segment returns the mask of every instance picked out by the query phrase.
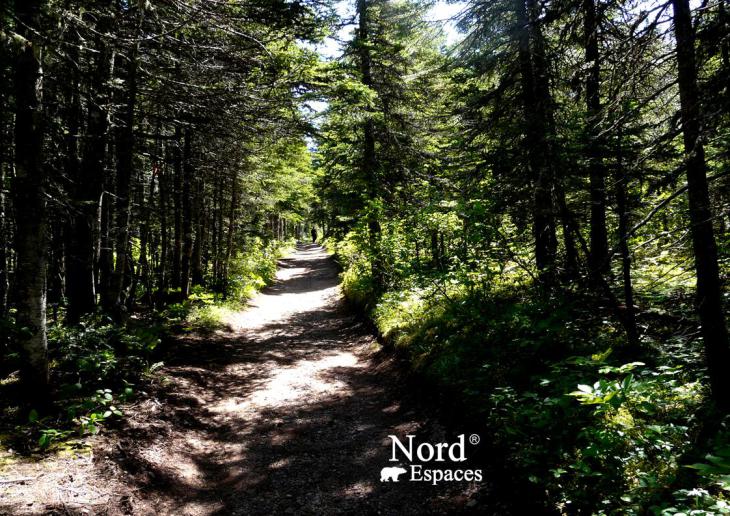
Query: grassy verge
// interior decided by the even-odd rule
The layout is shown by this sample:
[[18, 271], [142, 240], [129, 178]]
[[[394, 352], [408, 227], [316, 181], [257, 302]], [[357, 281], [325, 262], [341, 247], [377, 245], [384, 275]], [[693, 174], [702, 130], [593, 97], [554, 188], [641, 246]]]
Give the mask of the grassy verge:
[[[225, 298], [200, 286], [194, 287], [192, 295], [186, 301], [167, 306], [164, 310], [134, 314], [121, 325], [98, 313], [86, 318], [79, 325], [70, 327], [57, 322], [49, 326], [49, 352], [51, 359], [51, 372], [55, 392], [45, 408], [19, 406], [16, 401], [22, 398], [17, 391], [17, 373], [12, 371], [12, 364], [4, 364], [9, 373], [0, 382], [1, 403], [0, 430], [3, 445], [21, 453], [29, 453], [51, 449], [60, 450], [85, 446], [84, 438], [124, 417], [123, 408], [125, 403], [144, 393], [145, 386], [156, 380], [158, 369], [162, 368], [165, 354], [161, 349], [161, 342], [174, 340], [175, 335], [188, 332], [204, 333], [225, 329], [227, 317], [233, 312], [241, 309], [254, 294], [273, 281], [277, 268], [277, 260], [292, 247], [292, 242], [266, 244], [254, 239], [245, 250], [233, 258], [229, 267], [229, 295]], [[19, 331], [9, 319], [3, 322], [9, 330]]]
[[640, 317], [647, 352], [643, 362], [618, 359], [626, 338], [618, 322], [604, 317], [598, 300], [574, 291], [546, 297], [524, 283], [503, 280], [482, 281], [474, 271], [414, 272], [400, 276], [390, 289], [377, 297], [373, 294], [369, 261], [347, 240], [334, 246], [343, 268], [343, 290], [348, 299], [370, 315], [387, 345], [407, 358], [415, 372], [484, 425], [518, 482], [544, 493], [546, 509], [569, 514], [713, 514], [730, 512], [725, 496], [730, 489], [730, 435], [723, 424], [711, 443], [698, 454], [698, 436], [705, 431], [704, 411], [708, 393], [695, 322], [681, 293], [653, 296]]

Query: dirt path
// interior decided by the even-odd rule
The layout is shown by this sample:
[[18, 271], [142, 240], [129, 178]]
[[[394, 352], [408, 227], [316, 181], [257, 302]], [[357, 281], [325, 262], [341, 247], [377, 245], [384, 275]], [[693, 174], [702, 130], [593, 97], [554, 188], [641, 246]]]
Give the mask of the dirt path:
[[134, 406], [122, 429], [96, 443], [93, 459], [60, 459], [57, 469], [46, 474], [45, 499], [19, 501], [17, 487], [4, 493], [13, 504], [0, 504], [11, 512], [41, 513], [53, 507], [58, 514], [87, 514], [91, 513], [200, 515], [215, 514], [414, 514], [470, 512], [489, 513], [476, 502], [486, 489], [477, 483], [380, 482], [380, 469], [389, 465], [390, 435], [418, 434], [418, 439], [435, 442], [454, 439], [410, 397], [393, 364], [376, 353], [372, 335], [342, 306], [334, 262], [319, 247], [303, 246], [289, 259], [282, 260], [277, 283], [252, 300], [251, 307], [231, 318], [232, 331], [182, 340], [164, 369], [165, 380], [150, 398]]

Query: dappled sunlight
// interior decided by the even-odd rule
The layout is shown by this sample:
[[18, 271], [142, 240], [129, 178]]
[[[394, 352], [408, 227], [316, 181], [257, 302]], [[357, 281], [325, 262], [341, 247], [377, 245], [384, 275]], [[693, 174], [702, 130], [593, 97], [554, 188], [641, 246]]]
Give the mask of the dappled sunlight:
[[343, 352], [315, 360], [305, 360], [298, 362], [295, 366], [276, 371], [271, 378], [247, 398], [241, 401], [229, 399], [210, 409], [215, 412], [232, 412], [245, 411], [263, 407], [280, 407], [287, 404], [298, 403], [306, 403], [314, 398], [310, 396], [328, 393], [346, 395], [351, 393], [349, 387], [343, 382], [320, 376], [319, 373], [329, 369], [343, 367], [359, 367], [357, 358], [351, 353]]
[[282, 260], [274, 284], [249, 302], [249, 309], [228, 314], [225, 321], [232, 329], [239, 331], [265, 331], [272, 322], [283, 321], [292, 315], [321, 309], [339, 298], [340, 294], [337, 278], [327, 274], [328, 268], [328, 257], [318, 248], [300, 252], [297, 258], [297, 263], [302, 263], [302, 266], [290, 266], [288, 260]]
[[[175, 352], [165, 359], [164, 379], [148, 397], [129, 410], [120, 433], [124, 437], [90, 468], [100, 478], [125, 479], [128, 496], [125, 503], [143, 513], [198, 515], [226, 514], [329, 514], [334, 506], [341, 512], [417, 514], [444, 513], [461, 503], [464, 486], [401, 484], [397, 489], [379, 482], [379, 472], [388, 459], [390, 434], [411, 433], [441, 435], [441, 427], [426, 420], [408, 407], [407, 390], [399, 386], [390, 361], [374, 365], [373, 335], [342, 305], [334, 262], [320, 247], [310, 246], [281, 261], [276, 283], [262, 292], [245, 311], [228, 314], [235, 320], [232, 331], [175, 340]], [[115, 491], [125, 489], [111, 485], [99, 487], [98, 497], [106, 504], [115, 499]]]
[[353, 497], [357, 498], [366, 495], [371, 494], [375, 489], [374, 483], [371, 481], [369, 482], [357, 482], [351, 485], [347, 486], [341, 491], [341, 495], [345, 497]]

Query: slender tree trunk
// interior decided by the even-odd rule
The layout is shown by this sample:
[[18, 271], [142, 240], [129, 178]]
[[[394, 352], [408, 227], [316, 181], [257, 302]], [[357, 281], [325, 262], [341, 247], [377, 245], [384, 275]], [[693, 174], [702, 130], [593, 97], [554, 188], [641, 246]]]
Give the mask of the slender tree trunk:
[[184, 138], [183, 163], [182, 208], [182, 224], [183, 242], [181, 264], [181, 292], [183, 297], [187, 299], [189, 292], [192, 260], [193, 248], [193, 207], [192, 190], [193, 174], [191, 150], [192, 142], [191, 130], [189, 127], [185, 129]]
[[235, 221], [238, 201], [238, 179], [236, 174], [234, 173], [232, 177], [232, 182], [229, 217], [229, 224], [227, 236], [226, 250], [222, 275], [222, 279], [224, 287], [223, 294], [224, 298], [229, 297], [229, 283], [228, 279], [230, 259], [233, 254], [233, 246], [234, 234], [236, 225]]
[[218, 239], [216, 251], [216, 271], [215, 275], [216, 279], [216, 284], [220, 292], [223, 292], [225, 288], [225, 281], [226, 281], [224, 269], [225, 265], [223, 246], [224, 230], [223, 226], [224, 210], [224, 175], [221, 171], [219, 175], [218, 192], [218, 209], [216, 215], [216, 222], [218, 229]]
[[[67, 320], [71, 323], [77, 323], [83, 315], [94, 311], [96, 306], [96, 286], [98, 279], [95, 275], [97, 242], [95, 236], [98, 230], [99, 206], [105, 181], [105, 167], [108, 121], [109, 90], [107, 84], [111, 76], [111, 53], [103, 38], [98, 36], [95, 43], [97, 53], [93, 54], [92, 67], [94, 80], [88, 84], [89, 96], [87, 114], [86, 132], [83, 139], [81, 163], [77, 174], [69, 176], [74, 183], [71, 215], [68, 227], [67, 259], [68, 279], [68, 302]], [[72, 91], [76, 91], [69, 116], [70, 133], [77, 132], [68, 136], [66, 161], [69, 175], [76, 167], [75, 153], [77, 144], [73, 141], [78, 133], [79, 125], [74, 119], [80, 109], [77, 84], [72, 84]], [[97, 31], [104, 32], [108, 24], [108, 15], [101, 14], [97, 24]]]
[[606, 274], [610, 268], [610, 261], [608, 255], [608, 241], [606, 225], [606, 202], [605, 181], [606, 171], [602, 156], [601, 146], [598, 140], [598, 127], [602, 113], [600, 98], [600, 64], [599, 41], [599, 23], [596, 5], [596, 0], [583, 0], [585, 52], [585, 59], [588, 70], [586, 82], [586, 109], [587, 144], [586, 148], [589, 172], [590, 214], [590, 243], [589, 266], [592, 274]]
[[167, 265], [168, 261], [169, 233], [167, 212], [168, 208], [169, 177], [166, 157], [167, 151], [163, 146], [159, 155], [162, 156], [162, 163], [160, 167], [159, 186], [159, 206], [160, 228], [160, 258], [158, 270], [158, 287], [164, 299], [166, 294], [168, 285]]
[[627, 179], [625, 173], [620, 168], [619, 172], [620, 176], [616, 178], [616, 196], [618, 219], [619, 246], [622, 262], [622, 271], [625, 311], [625, 326], [627, 337], [629, 347], [636, 349], [639, 345], [639, 339], [634, 304], [634, 300], [631, 273], [631, 260], [627, 237], [629, 226], [626, 189]]
[[545, 111], [551, 102], [545, 69], [541, 66], [536, 66], [535, 61], [538, 53], [534, 48], [541, 44], [542, 36], [536, 20], [536, 8], [534, 0], [515, 0], [518, 29], [518, 46], [521, 80], [521, 94], [525, 119], [525, 144], [528, 161], [529, 174], [534, 182], [533, 213], [533, 233], [535, 244], [535, 259], [542, 281], [546, 284], [554, 283], [557, 241], [552, 193], [552, 174], [549, 159], [548, 123]]
[[[718, 24], [720, 27], [720, 32], [719, 36], [721, 39], [720, 45], [721, 57], [723, 69], [723, 75], [726, 80], [730, 80], [730, 22], [728, 19], [726, 0], [719, 0], [718, 9]], [[730, 96], [730, 89], [726, 89], [726, 95]]]
[[218, 221], [218, 214], [221, 208], [219, 201], [220, 183], [219, 178], [220, 172], [217, 172], [214, 179], [213, 192], [213, 204], [210, 215], [211, 219], [210, 221], [212, 228], [212, 269], [213, 285], [216, 290], [218, 290], [220, 286], [218, 282], [218, 264], [220, 235]]
[[[9, 272], [8, 252], [9, 236], [7, 233], [6, 214], [7, 206], [5, 196], [6, 170], [5, 163], [0, 161], [0, 318], [6, 317], [8, 306]], [[0, 146], [4, 147], [4, 141], [0, 141]], [[0, 130], [4, 133], [4, 125]]]
[[725, 369], [730, 362], [730, 348], [728, 344], [728, 335], [724, 316], [716, 246], [712, 222], [712, 216], [706, 172], [705, 154], [701, 136], [701, 115], [694, 44], [694, 30], [692, 24], [689, 0], [673, 0], [674, 22], [683, 136], [688, 187], [689, 210], [697, 280], [697, 304], [713, 398], [724, 409], [730, 408], [730, 377]]
[[[730, 18], [727, 12], [727, 0], [719, 0], [718, 7], [718, 17], [721, 63], [722, 61], [722, 69], [721, 77], [724, 82], [720, 83], [727, 85], [730, 81]], [[730, 88], [725, 87], [724, 95], [725, 113], [730, 110]]]
[[556, 184], [557, 210], [560, 216], [563, 236], [563, 243], [565, 250], [564, 278], [567, 282], [571, 282], [579, 277], [579, 260], [574, 235], [575, 231], [572, 227], [574, 220], [572, 214], [568, 208], [566, 196], [561, 184]]
[[639, 333], [636, 321], [636, 311], [634, 307], [634, 298], [631, 274], [631, 258], [628, 240], [628, 235], [630, 220], [630, 211], [627, 191], [628, 189], [629, 177], [623, 162], [623, 135], [622, 126], [619, 126], [617, 138], [617, 165], [616, 176], [614, 180], [615, 186], [616, 208], [618, 219], [618, 227], [619, 249], [621, 255], [624, 302], [626, 309], [624, 317], [624, 325], [627, 336], [629, 350], [632, 354], [640, 349]]
[[[4, 97], [0, 101], [0, 319], [6, 316], [8, 309], [9, 271], [9, 252], [10, 238], [7, 223], [8, 204], [6, 200], [6, 171], [12, 159], [9, 151], [11, 144], [7, 130], [9, 123], [7, 119], [8, 106]], [[3, 52], [0, 56], [0, 83], [7, 84], [9, 79], [6, 72], [7, 64], [7, 56]], [[0, 361], [2, 363], [5, 337], [0, 337]]]
[[68, 283], [67, 294], [68, 302], [66, 322], [74, 324], [78, 322], [82, 314], [92, 312], [95, 306], [94, 256], [92, 230], [85, 228], [84, 223], [94, 224], [95, 212], [88, 222], [85, 217], [91, 211], [80, 201], [79, 194], [83, 192], [79, 153], [79, 144], [81, 113], [79, 74], [76, 63], [80, 62], [76, 37], [72, 35], [70, 43], [71, 65], [70, 79], [66, 87], [66, 101], [68, 106], [66, 116], [68, 132], [65, 138], [65, 152], [64, 169], [66, 177], [73, 182], [69, 188], [75, 199], [71, 200], [70, 214], [67, 222], [66, 269]]
[[98, 212], [98, 219], [97, 224], [99, 228], [97, 244], [98, 250], [98, 292], [107, 292], [110, 288], [114, 268], [113, 245], [111, 237], [111, 229], [113, 225], [113, 201], [110, 194], [104, 193], [101, 198], [100, 206]]
[[51, 224], [48, 231], [50, 240], [48, 248], [47, 267], [47, 304], [52, 307], [54, 314], [54, 321], [56, 323], [58, 308], [65, 294], [65, 277], [66, 279], [64, 253], [65, 255], [64, 242], [64, 224]]
[[[141, 281], [144, 288], [144, 295], [141, 301], [149, 306], [152, 301], [152, 283], [150, 271], [149, 251], [151, 236], [151, 208], [154, 202], [155, 172], [153, 171], [150, 179], [147, 200], [145, 200], [145, 193], [143, 187], [140, 196], [144, 214], [140, 224], [140, 251], [138, 269], [137, 273], [138, 281]], [[132, 293], [136, 289], [132, 287]]]
[[175, 125], [175, 145], [173, 149], [174, 159], [174, 181], [173, 198], [174, 220], [174, 240], [171, 287], [176, 289], [181, 287], [182, 229], [182, 180], [183, 172], [182, 153], [181, 151], [183, 143], [182, 138], [182, 131], [179, 125]]
[[16, 3], [17, 33], [26, 40], [16, 58], [14, 66], [15, 106], [15, 162], [16, 174], [12, 187], [13, 202], [15, 207], [17, 268], [15, 272], [16, 306], [17, 310], [16, 319], [18, 326], [25, 329], [17, 338], [21, 353], [20, 379], [23, 384], [23, 393], [34, 402], [41, 402], [47, 394], [49, 379], [46, 327], [46, 201], [45, 185], [46, 178], [43, 160], [43, 148], [44, 126], [42, 104], [43, 77], [41, 63], [41, 48], [37, 38], [40, 14], [43, 3], [38, 0], [27, 0]]
[[203, 204], [203, 182], [201, 178], [196, 178], [193, 185], [195, 185], [193, 219], [194, 217], [195, 235], [192, 256], [192, 285], [202, 285], [204, 281], [202, 261], [203, 248], [205, 244], [205, 230]]
[[438, 236], [438, 232], [435, 230], [431, 230], [430, 233], [431, 262], [431, 268], [435, 270], [439, 268], [439, 259]]
[[[6, 130], [6, 106], [4, 100], [0, 99], [0, 321], [8, 315], [9, 269], [9, 246], [11, 245], [7, 222], [8, 206], [5, 193], [6, 185], [6, 163], [10, 163], [9, 157], [4, 153], [9, 146]], [[4, 334], [0, 336], [0, 371], [4, 371], [4, 364], [6, 357], [9, 337]], [[5, 60], [0, 56], [0, 80], [5, 79]]]
[[128, 56], [127, 66], [125, 107], [121, 117], [122, 123], [116, 127], [116, 170], [117, 174], [116, 183], [116, 216], [115, 247], [116, 259], [109, 290], [105, 293], [104, 310], [117, 316], [124, 303], [123, 296], [125, 277], [125, 273], [130, 265], [128, 261], [130, 213], [131, 209], [131, 181], [133, 173], [134, 140], [134, 117], [137, 91], [136, 70], [137, 66], [136, 47], [132, 46]]
[[[380, 244], [381, 228], [375, 210], [379, 195], [377, 179], [377, 159], [375, 147], [375, 129], [372, 114], [367, 112], [363, 126], [363, 152], [361, 166], [361, 171], [367, 185], [369, 199], [372, 203], [368, 212], [368, 222], [369, 242], [371, 258], [371, 273], [376, 290], [382, 289], [384, 272], [380, 250]], [[373, 83], [371, 67], [369, 12], [369, 0], [358, 0], [357, 7], [359, 16], [358, 37], [358, 50], [360, 63], [361, 81], [367, 87], [372, 87]]]

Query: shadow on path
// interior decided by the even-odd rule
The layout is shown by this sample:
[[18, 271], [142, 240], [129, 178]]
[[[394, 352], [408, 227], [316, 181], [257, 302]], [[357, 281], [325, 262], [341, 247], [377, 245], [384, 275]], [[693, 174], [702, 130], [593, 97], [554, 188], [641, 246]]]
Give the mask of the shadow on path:
[[[417, 441], [441, 442], [455, 438], [410, 395], [392, 362], [375, 351], [372, 335], [344, 308], [339, 294], [336, 265], [320, 246], [300, 246], [292, 257], [281, 260], [278, 281], [253, 300], [250, 308], [234, 316], [231, 325], [236, 331], [203, 337], [190, 337], [178, 341], [163, 371], [165, 378], [155, 395], [136, 406], [116, 440], [107, 439], [107, 452], [96, 459], [97, 472], [126, 486], [106, 508], [110, 513], [195, 515], [210, 514], [435, 514], [474, 512], [490, 514], [482, 505], [488, 489], [477, 483], [446, 483], [435, 486], [425, 482], [380, 483], [380, 468], [390, 465], [390, 435], [418, 434]], [[469, 468], [469, 462], [453, 467]]]

